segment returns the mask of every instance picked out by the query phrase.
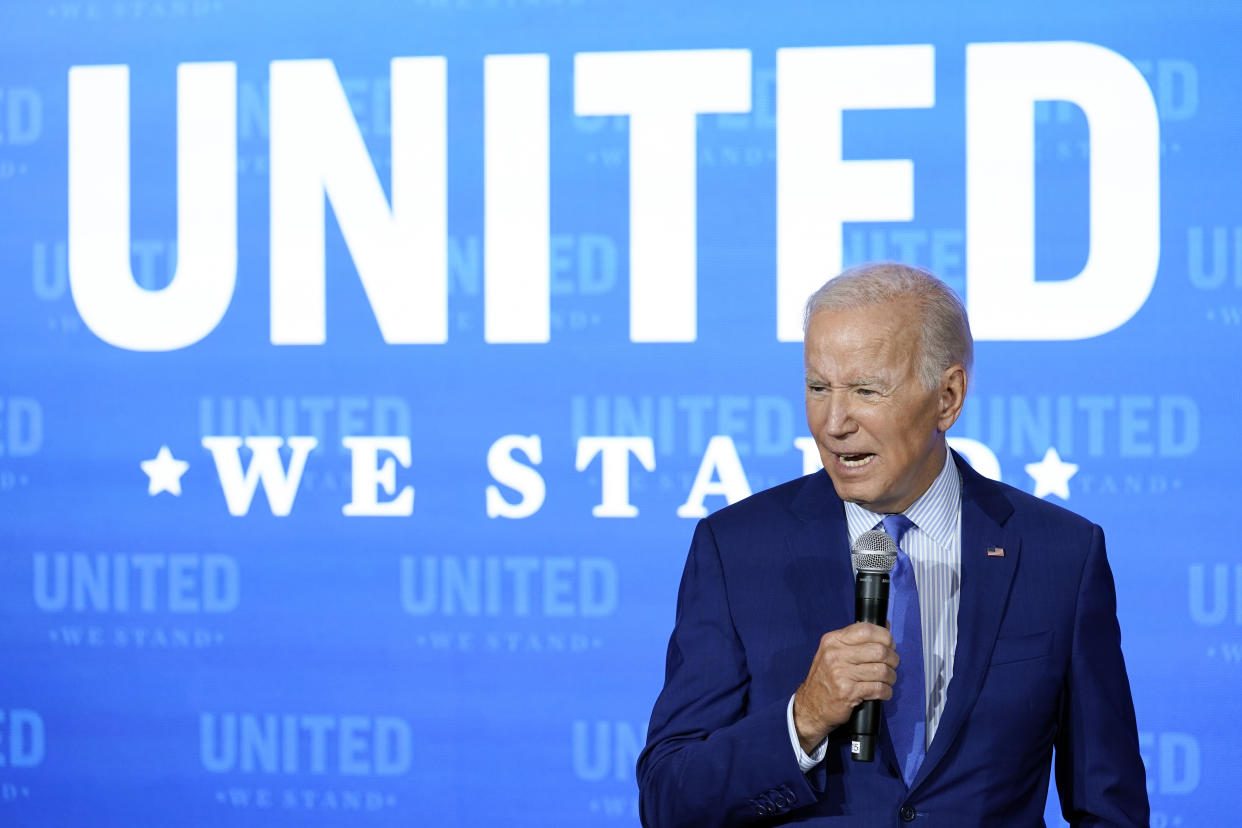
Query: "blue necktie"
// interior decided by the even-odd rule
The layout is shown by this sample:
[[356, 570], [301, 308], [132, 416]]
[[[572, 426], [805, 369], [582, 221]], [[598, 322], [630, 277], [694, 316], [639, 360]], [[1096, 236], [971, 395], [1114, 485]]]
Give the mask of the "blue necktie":
[[891, 574], [890, 613], [891, 631], [900, 660], [891, 700], [884, 704], [890, 734], [906, 785], [910, 785], [925, 756], [926, 712], [922, 633], [918, 592], [911, 561], [900, 545], [904, 534], [914, 524], [904, 514], [886, 515], [882, 521], [883, 530], [898, 544], [897, 560]]

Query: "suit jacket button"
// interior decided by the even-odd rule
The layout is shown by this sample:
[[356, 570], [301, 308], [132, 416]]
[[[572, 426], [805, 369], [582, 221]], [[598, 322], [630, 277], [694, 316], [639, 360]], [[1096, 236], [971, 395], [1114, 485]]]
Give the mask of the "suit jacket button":
[[916, 812], [911, 806], [903, 806], [899, 811], [899, 817], [906, 822], [912, 822], [916, 817]]

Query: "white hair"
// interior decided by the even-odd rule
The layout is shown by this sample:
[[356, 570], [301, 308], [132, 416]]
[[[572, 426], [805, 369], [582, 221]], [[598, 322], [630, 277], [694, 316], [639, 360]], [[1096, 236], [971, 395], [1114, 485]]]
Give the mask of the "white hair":
[[936, 388], [944, 371], [954, 365], [962, 365], [969, 377], [973, 361], [973, 342], [965, 309], [957, 294], [929, 271], [897, 262], [866, 263], [849, 268], [820, 287], [807, 301], [804, 316], [804, 333], [813, 314], [827, 310], [844, 310], [905, 299], [915, 302], [921, 318], [920, 333], [919, 374], [924, 388], [930, 391]]

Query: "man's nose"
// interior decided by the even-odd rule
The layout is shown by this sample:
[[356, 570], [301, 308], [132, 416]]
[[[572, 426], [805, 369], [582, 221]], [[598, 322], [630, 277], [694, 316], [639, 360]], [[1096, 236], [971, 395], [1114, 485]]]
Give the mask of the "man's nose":
[[835, 392], [830, 394], [825, 402], [826, 408], [825, 430], [829, 436], [841, 438], [848, 435], [856, 429], [856, 424], [853, 417], [852, 408], [846, 394]]

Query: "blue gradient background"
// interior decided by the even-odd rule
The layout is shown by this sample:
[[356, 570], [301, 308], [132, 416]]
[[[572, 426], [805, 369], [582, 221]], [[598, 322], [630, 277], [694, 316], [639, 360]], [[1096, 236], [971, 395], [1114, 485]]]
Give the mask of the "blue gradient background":
[[[978, 343], [975, 385], [955, 434], [991, 445], [1010, 484], [1032, 491], [1025, 468], [1052, 446], [1078, 468], [1066, 506], [1105, 526], [1119, 593], [1119, 613], [1149, 776], [1154, 825], [1223, 825], [1236, 810], [1242, 675], [1242, 555], [1235, 532], [1218, 528], [1239, 511], [1239, 358], [1242, 352], [1242, 163], [1237, 44], [1242, 8], [1228, 3], [729, 3], [575, 2], [245, 3], [234, 0], [6, 3], [0, 11], [0, 643], [0, 711], [35, 710], [43, 726], [44, 753], [34, 768], [0, 762], [0, 823], [16, 825], [637, 825], [633, 757], [660, 682], [675, 592], [693, 522], [677, 517], [710, 434], [731, 433], [754, 491], [800, 474], [801, 345], [775, 341], [775, 171], [771, 73], [779, 47], [933, 43], [936, 107], [846, 114], [844, 157], [914, 160], [915, 221], [846, 226], [847, 258], [898, 257], [893, 231], [939, 232], [962, 260], [942, 262], [922, 243], [911, 258], [965, 290], [965, 45], [972, 42], [1080, 40], [1105, 46], [1134, 61], [1151, 83], [1161, 116], [1161, 264], [1153, 292], [1136, 316], [1108, 335], [1076, 342]], [[445, 55], [448, 84], [450, 283], [450, 340], [443, 346], [384, 345], [331, 210], [327, 211], [328, 338], [322, 347], [276, 347], [269, 343], [266, 77], [270, 60], [327, 57], [360, 90], [357, 117], [388, 194], [387, 96], [372, 106], [394, 56]], [[82, 324], [55, 256], [67, 236], [67, 73], [71, 66], [122, 63], [131, 67], [132, 237], [161, 243], [151, 288], [166, 285], [175, 223], [176, 64], [233, 60], [239, 76], [239, 272], [232, 304], [218, 328], [197, 345], [169, 353], [131, 353], [103, 343]], [[573, 55], [579, 51], [750, 48], [756, 85], [751, 116], [701, 116], [698, 138], [698, 341], [684, 345], [628, 342], [628, 133], [625, 118], [579, 119], [573, 115]], [[529, 52], [550, 55], [551, 232], [598, 252], [586, 277], [575, 263], [553, 277], [551, 342], [538, 345], [485, 345], [482, 334], [483, 56]], [[272, 518], [260, 493], [246, 517], [230, 517], [202, 436], [213, 432], [199, 414], [237, 398], [395, 398], [407, 414], [413, 461], [396, 478], [417, 491], [410, 518], [347, 518], [349, 459], [334, 425], [323, 434], [289, 518]], [[411, 728], [411, 762], [399, 776], [210, 772], [200, 759], [200, 714], [400, 716]], [[601, 617], [520, 615], [508, 599], [497, 616], [406, 613], [400, 599], [400, 560], [406, 556], [604, 559], [616, 574], [617, 608]], [[240, 603], [226, 614], [43, 611], [34, 603], [34, 556], [38, 554], [228, 554], [240, 569]], [[1047, 104], [1037, 113], [1037, 278], [1072, 278], [1087, 257], [1086, 121], [1075, 108]], [[671, 397], [676, 421], [655, 423], [655, 473], [630, 463], [635, 519], [596, 519], [601, 461], [574, 471], [577, 437], [617, 433], [616, 406], [641, 407], [646, 397]], [[487, 449], [504, 434], [541, 435], [547, 502], [523, 521], [486, 517]], [[1192, 452], [1143, 456], [1142, 443], [1122, 436], [1119, 399], [1176, 397], [1196, 422]], [[140, 464], [164, 445], [190, 464], [180, 497], [148, 495]], [[115, 629], [210, 629], [210, 646], [117, 646]], [[778, 451], [760, 452], [753, 424], [757, 397], [774, 397], [766, 433], [788, 438]], [[1081, 404], [1098, 396], [1113, 404], [1094, 445]], [[64, 629], [96, 627], [109, 643], [67, 645]], [[684, 413], [695, 396], [712, 400], [699, 436]], [[717, 429], [721, 397], [736, 397], [743, 421]], [[6, 717], [0, 724], [0, 759], [22, 751]], [[383, 807], [355, 810], [343, 804], [350, 792], [377, 793]], [[283, 805], [284, 792], [306, 790], [316, 807]], [[1060, 396], [1076, 410], [1068, 431], [1054, 414]], [[1053, 414], [1031, 418], [1046, 397]], [[614, 416], [594, 415], [601, 398]]]

